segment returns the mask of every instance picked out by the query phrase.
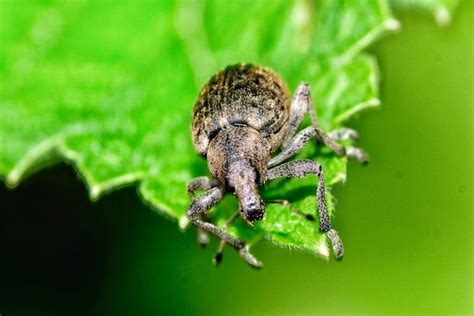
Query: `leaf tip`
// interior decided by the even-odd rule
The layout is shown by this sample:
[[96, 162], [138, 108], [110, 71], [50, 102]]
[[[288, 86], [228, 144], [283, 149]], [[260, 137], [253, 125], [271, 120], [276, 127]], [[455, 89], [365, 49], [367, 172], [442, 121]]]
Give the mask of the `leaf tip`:
[[321, 238], [320, 242], [319, 243], [316, 248], [316, 253], [320, 255], [323, 259], [328, 260], [329, 260], [329, 250], [326, 243], [326, 238]]
[[102, 193], [102, 189], [101, 186], [97, 185], [92, 185], [90, 188], [89, 196], [92, 201], [97, 201]]
[[440, 6], [436, 8], [435, 13], [435, 19], [438, 25], [443, 26], [445, 26], [449, 24], [451, 20], [451, 18], [449, 10], [444, 6]]
[[[358, 113], [364, 110], [371, 108], [378, 108], [381, 104], [380, 100], [377, 98], [373, 98], [366, 101], [352, 106], [352, 108], [348, 110], [337, 116], [334, 120], [335, 124], [340, 124], [354, 116]], [[375, 77], [371, 80], [376, 81], [376, 77], [374, 76]]]
[[181, 216], [179, 219], [179, 227], [181, 230], [185, 230], [189, 225], [190, 223], [188, 218], [186, 217], [188, 216]]
[[9, 173], [6, 179], [6, 186], [11, 189], [17, 187], [21, 179], [21, 173], [16, 171], [17, 170], [13, 170], [13, 171]]
[[401, 26], [400, 22], [397, 20], [393, 18], [388, 18], [384, 23], [385, 28], [390, 31], [396, 31], [400, 30]]
[[331, 182], [331, 185], [335, 184], [340, 182], [345, 183], [347, 179], [347, 175], [346, 172], [339, 172], [334, 178]]

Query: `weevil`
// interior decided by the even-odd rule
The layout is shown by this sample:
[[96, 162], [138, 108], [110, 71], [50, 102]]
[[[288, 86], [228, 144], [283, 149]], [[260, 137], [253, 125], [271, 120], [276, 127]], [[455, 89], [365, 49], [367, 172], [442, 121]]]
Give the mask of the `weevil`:
[[[191, 180], [186, 187], [192, 200], [187, 211], [187, 217], [199, 229], [198, 238], [204, 245], [208, 240], [207, 233], [215, 235], [220, 239], [219, 248], [214, 258], [216, 264], [222, 259], [222, 251], [226, 244], [232, 246], [249, 265], [258, 268], [263, 265], [250, 252], [244, 241], [235, 238], [226, 232], [226, 227], [221, 228], [205, 219], [205, 215], [228, 193], [232, 193], [238, 198], [239, 210], [227, 221], [226, 226], [239, 215], [250, 224], [263, 218], [265, 213], [265, 204], [259, 194], [258, 188], [268, 181], [283, 177], [304, 177], [309, 174], [317, 175], [316, 197], [320, 231], [326, 234], [336, 259], [343, 258], [343, 245], [338, 233], [332, 226], [326, 205], [324, 175], [323, 169], [320, 163], [308, 159], [285, 162], [301, 150], [312, 139], [330, 148], [335, 155], [352, 157], [363, 163], [367, 162], [368, 158], [365, 152], [355, 147], [343, 147], [338, 141], [349, 138], [356, 139], [358, 134], [353, 130], [346, 128], [327, 133], [320, 128], [310, 93], [309, 85], [301, 82], [291, 100], [286, 84], [277, 73], [266, 67], [249, 64], [235, 64], [227, 67], [213, 76], [202, 89], [194, 106], [191, 127], [193, 145], [196, 151], [207, 159], [208, 168], [212, 177], [201, 177]], [[310, 116], [311, 126], [297, 131], [306, 114]], [[194, 196], [196, 190], [205, 190], [200, 196]]]

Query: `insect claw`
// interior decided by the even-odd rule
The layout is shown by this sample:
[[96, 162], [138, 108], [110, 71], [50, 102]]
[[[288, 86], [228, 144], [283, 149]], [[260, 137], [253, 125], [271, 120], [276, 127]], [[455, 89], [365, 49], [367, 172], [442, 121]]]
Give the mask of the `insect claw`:
[[249, 251], [248, 246], [242, 247], [239, 251], [240, 256], [251, 266], [254, 268], [259, 269], [263, 267], [263, 263], [255, 258]]
[[346, 149], [346, 153], [348, 157], [354, 158], [360, 163], [365, 165], [366, 164], [369, 162], [369, 157], [367, 153], [361, 149], [359, 148], [350, 146]]
[[347, 128], [346, 128], [345, 132], [347, 133], [347, 137], [350, 139], [354, 140], [358, 140], [359, 139], [359, 135], [357, 131], [353, 129]]
[[213, 258], [213, 262], [214, 266], [219, 267], [223, 259], [223, 252], [217, 252]]
[[218, 248], [215, 255], [214, 254], [213, 261], [214, 265], [217, 267], [219, 266], [223, 259], [223, 252], [226, 244], [224, 240], [221, 240], [219, 244]]
[[334, 254], [336, 259], [340, 261], [343, 257], [344, 253], [343, 245], [341, 240], [336, 230], [332, 229], [331, 229], [326, 233], [329, 238], [332, 248]]
[[341, 129], [334, 130], [328, 134], [335, 140], [338, 141], [351, 139], [352, 140], [358, 140], [359, 136], [356, 130], [349, 128], [339, 128]]

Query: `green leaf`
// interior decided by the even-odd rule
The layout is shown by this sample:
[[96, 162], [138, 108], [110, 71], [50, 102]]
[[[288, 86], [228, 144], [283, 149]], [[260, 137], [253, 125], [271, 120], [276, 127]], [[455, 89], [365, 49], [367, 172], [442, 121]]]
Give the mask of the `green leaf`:
[[[137, 183], [142, 197], [159, 212], [178, 220], [182, 228], [187, 225], [185, 214], [189, 201], [186, 192], [186, 184], [191, 178], [207, 174], [206, 162], [193, 151], [190, 134], [190, 121], [193, 104], [200, 88], [213, 73], [230, 64], [238, 62], [250, 62], [273, 67], [287, 82], [293, 92], [300, 81], [309, 82], [322, 127], [329, 130], [340, 127], [349, 118], [365, 109], [377, 107], [377, 69], [374, 58], [360, 52], [389, 31], [397, 29], [399, 23], [391, 17], [386, 1], [325, 1], [317, 8], [312, 1], [169, 1], [130, 3], [90, 2], [37, 2], [18, 4], [3, 1], [0, 19], [0, 83], [0, 172], [9, 186], [14, 187], [24, 178], [39, 169], [64, 159], [75, 166], [87, 185], [92, 199], [96, 199], [106, 192], [128, 184]], [[269, 182], [261, 191], [265, 199], [287, 199], [291, 204], [268, 204], [266, 218], [252, 228], [239, 219], [229, 229], [230, 233], [253, 244], [263, 237], [280, 246], [296, 248], [327, 256], [325, 237], [319, 233], [317, 223], [309, 219], [308, 214], [316, 216], [315, 190], [316, 178]], [[297, 156], [319, 160], [323, 165], [328, 186], [346, 178], [346, 159], [336, 157], [324, 148], [318, 148], [313, 144]], [[237, 209], [234, 197], [227, 197], [210, 215], [211, 220], [220, 225]], [[328, 196], [331, 214], [334, 210], [332, 199]]]
[[458, 4], [460, 0], [390, 0], [391, 4], [395, 7], [415, 9], [425, 11], [434, 16], [437, 23], [442, 26], [449, 24], [451, 20], [454, 10]]

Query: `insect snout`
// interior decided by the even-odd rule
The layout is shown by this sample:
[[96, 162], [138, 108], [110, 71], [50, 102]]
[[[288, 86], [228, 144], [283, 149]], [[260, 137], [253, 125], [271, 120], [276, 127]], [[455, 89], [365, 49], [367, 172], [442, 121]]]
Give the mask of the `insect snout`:
[[259, 196], [257, 195], [253, 195], [244, 200], [246, 201], [241, 201], [241, 212], [243, 217], [247, 220], [251, 222], [252, 222], [263, 219], [265, 211], [265, 206], [263, 202]]

